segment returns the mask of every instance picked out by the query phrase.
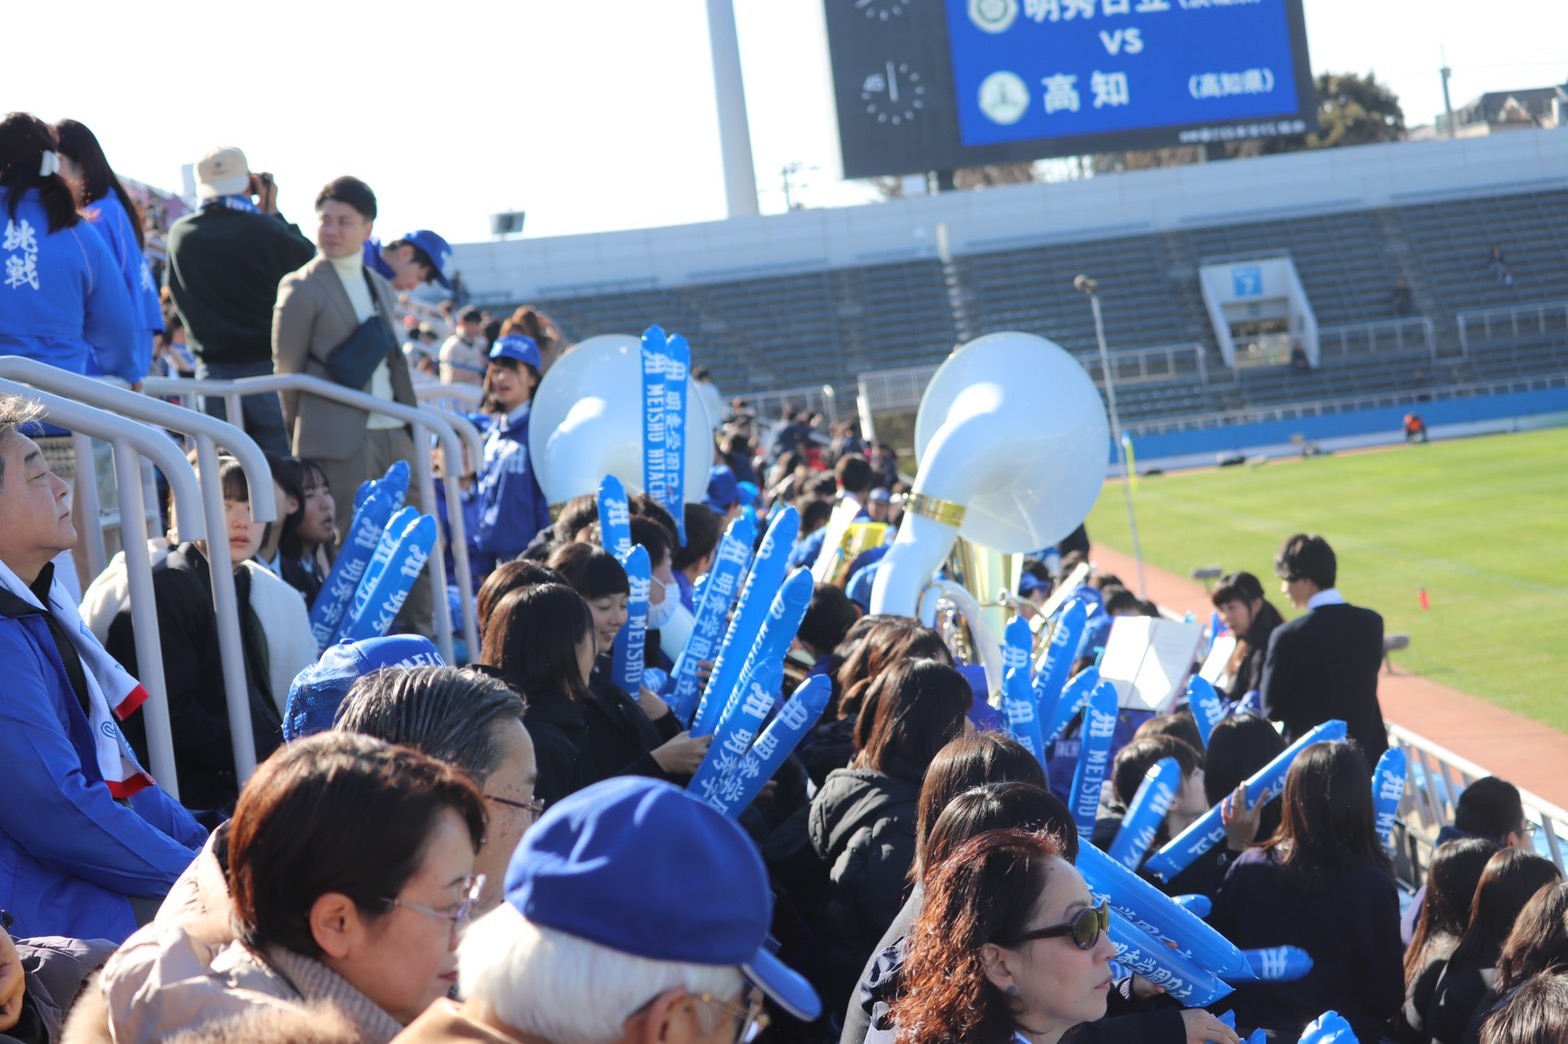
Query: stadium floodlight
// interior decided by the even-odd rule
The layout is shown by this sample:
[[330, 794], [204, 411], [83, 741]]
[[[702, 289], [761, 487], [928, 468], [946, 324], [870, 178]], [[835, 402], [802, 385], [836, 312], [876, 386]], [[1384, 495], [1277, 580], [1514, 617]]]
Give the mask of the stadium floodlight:
[[1097, 280], [1080, 273], [1073, 281], [1074, 288], [1088, 296], [1092, 308], [1113, 439], [1121, 472], [1123, 493], [1127, 511], [1133, 552], [1136, 565], [1139, 598], [1148, 599], [1141, 548], [1132, 497], [1127, 453], [1116, 404], [1113, 376], [1105, 334]]

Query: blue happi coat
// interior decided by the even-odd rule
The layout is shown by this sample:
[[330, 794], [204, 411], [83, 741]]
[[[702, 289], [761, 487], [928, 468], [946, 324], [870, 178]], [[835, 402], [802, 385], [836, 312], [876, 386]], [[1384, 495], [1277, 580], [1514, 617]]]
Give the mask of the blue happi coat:
[[539, 532], [551, 524], [549, 508], [530, 461], [528, 448], [530, 405], [525, 403], [493, 425], [485, 441], [483, 465], [479, 479], [479, 520], [470, 538], [472, 567], [476, 581], [481, 580], [500, 562], [513, 559], [524, 550]]

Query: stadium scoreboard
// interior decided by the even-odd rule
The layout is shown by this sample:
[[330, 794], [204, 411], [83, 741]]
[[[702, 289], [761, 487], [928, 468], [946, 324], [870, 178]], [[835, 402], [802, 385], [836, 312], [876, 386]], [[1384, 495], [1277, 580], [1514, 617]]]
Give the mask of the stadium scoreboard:
[[1302, 0], [825, 0], [845, 178], [906, 174], [1052, 157], [1293, 135], [1316, 129], [1316, 99], [1307, 51]]

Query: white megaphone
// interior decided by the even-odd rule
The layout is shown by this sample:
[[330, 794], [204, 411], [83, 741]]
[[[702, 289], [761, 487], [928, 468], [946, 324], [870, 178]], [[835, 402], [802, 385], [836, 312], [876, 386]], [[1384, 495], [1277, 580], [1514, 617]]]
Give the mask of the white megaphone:
[[[615, 475], [630, 494], [644, 489], [641, 341], [632, 335], [601, 335], [582, 341], [564, 353], [546, 373], [533, 399], [529, 437], [530, 458], [547, 502], [554, 507], [581, 495], [594, 493], [606, 475]], [[685, 389], [686, 420], [684, 430], [684, 502], [697, 503], [705, 499], [714, 449], [706, 408], [689, 377]]]
[[[1001, 332], [984, 336], [955, 349], [933, 377], [924, 393], [916, 420], [915, 447], [919, 467], [897, 537], [877, 573], [871, 597], [871, 612], [924, 617], [921, 598], [960, 535], [976, 544], [1005, 553], [1029, 552], [1050, 546], [1073, 531], [1088, 514], [1103, 483], [1109, 462], [1108, 422], [1099, 393], [1080, 363], [1054, 342], [1023, 332]], [[1000, 645], [989, 636], [980, 643], [993, 693], [1000, 686], [989, 647]], [[971, 624], [979, 617], [973, 604], [959, 607]], [[942, 584], [955, 601], [962, 602], [962, 588]]]

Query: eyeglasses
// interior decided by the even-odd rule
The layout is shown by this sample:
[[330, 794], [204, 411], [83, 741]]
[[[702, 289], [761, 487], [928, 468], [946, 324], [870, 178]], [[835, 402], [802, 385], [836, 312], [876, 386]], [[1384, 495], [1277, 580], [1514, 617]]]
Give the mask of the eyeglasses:
[[1075, 946], [1084, 951], [1092, 949], [1098, 942], [1102, 933], [1108, 929], [1110, 914], [1108, 901], [1080, 911], [1067, 923], [1027, 931], [1001, 944], [1011, 948], [1028, 941], [1061, 936], [1070, 936]]
[[546, 803], [544, 799], [536, 797], [530, 799], [526, 802], [519, 802], [486, 793], [482, 795], [487, 799], [511, 808], [527, 811], [536, 822], [546, 808]]
[[1527, 819], [1522, 824], [1521, 833], [1532, 838], [1535, 837], [1539, 830], [1539, 825]]
[[694, 999], [718, 1009], [732, 1018], [735, 1024], [735, 1040], [742, 1043], [754, 1040], [770, 1023], [769, 1017], [763, 1012], [764, 996], [760, 990], [748, 984], [747, 989], [742, 998], [742, 1005], [736, 1005], [707, 993], [692, 995]]
[[486, 875], [480, 874], [474, 877], [462, 901], [452, 908], [438, 909], [393, 897], [385, 897], [381, 900], [393, 907], [403, 907], [432, 917], [450, 922], [453, 932], [457, 930], [458, 926], [468, 919], [484, 888], [486, 881]]

